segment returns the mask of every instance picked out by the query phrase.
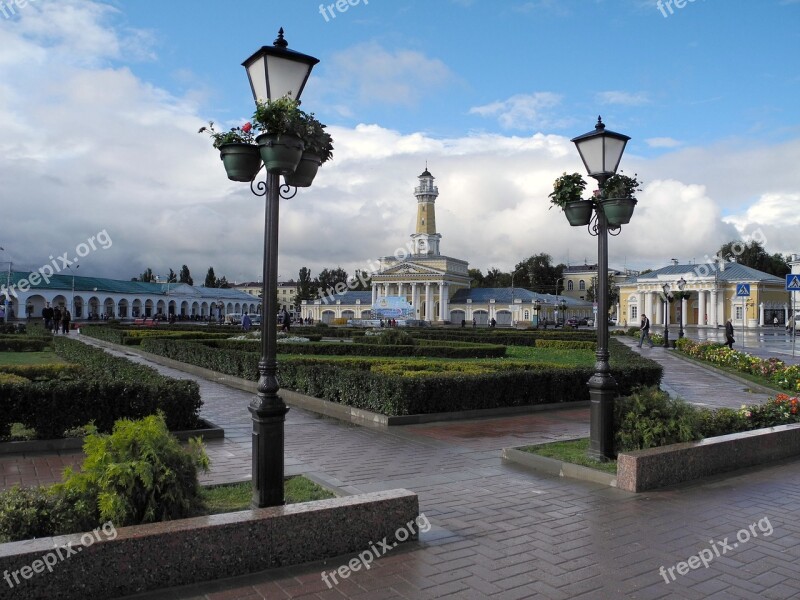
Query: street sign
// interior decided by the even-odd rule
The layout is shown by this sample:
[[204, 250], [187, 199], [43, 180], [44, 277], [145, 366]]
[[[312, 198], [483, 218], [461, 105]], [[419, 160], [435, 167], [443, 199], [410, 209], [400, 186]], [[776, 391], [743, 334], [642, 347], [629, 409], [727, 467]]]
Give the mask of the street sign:
[[796, 274], [788, 274], [784, 277], [786, 277], [786, 291], [800, 291], [800, 275]]
[[746, 284], [742, 283], [743, 284], [737, 284], [737, 294], [736, 292], [737, 297], [750, 297], [750, 284]]

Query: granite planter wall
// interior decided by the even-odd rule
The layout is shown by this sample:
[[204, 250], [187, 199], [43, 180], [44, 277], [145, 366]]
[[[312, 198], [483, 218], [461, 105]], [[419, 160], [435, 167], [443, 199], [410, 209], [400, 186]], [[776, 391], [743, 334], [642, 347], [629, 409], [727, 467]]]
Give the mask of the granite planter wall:
[[617, 458], [617, 487], [632, 492], [640, 492], [694, 480], [736, 469], [774, 462], [788, 457], [800, 455], [800, 424], [792, 424], [709, 438], [696, 442], [678, 444], [619, 454]]
[[[416, 539], [419, 527], [408, 527], [419, 515], [418, 497], [408, 490], [400, 489], [326, 500], [116, 529], [116, 536], [81, 534], [0, 544], [0, 599], [107, 599], [162, 588], [250, 573], [281, 566], [293, 565], [366, 550], [386, 537], [389, 544], [406, 540], [406, 536], [394, 537], [398, 530], [412, 531], [407, 539]], [[62, 549], [57, 561], [53, 558], [56, 546]], [[50, 555], [50, 568], [44, 565], [46, 555]]]

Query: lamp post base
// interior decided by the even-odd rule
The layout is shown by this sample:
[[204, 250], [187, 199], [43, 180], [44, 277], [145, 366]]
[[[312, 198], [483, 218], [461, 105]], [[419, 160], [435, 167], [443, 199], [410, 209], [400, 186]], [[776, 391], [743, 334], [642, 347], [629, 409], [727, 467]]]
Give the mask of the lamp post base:
[[664, 338], [663, 347], [665, 348], [669, 348], [669, 332], [667, 328], [665, 326], [664, 334]]
[[284, 505], [284, 428], [285, 416], [289, 409], [278, 396], [277, 403], [264, 407], [249, 406], [253, 421], [252, 444], [252, 460], [253, 494], [251, 504], [253, 508]]
[[609, 373], [597, 372], [590, 379], [588, 383], [590, 396], [590, 446], [588, 452], [590, 457], [603, 462], [613, 460], [616, 456], [614, 445], [614, 401], [617, 394], [617, 383]]

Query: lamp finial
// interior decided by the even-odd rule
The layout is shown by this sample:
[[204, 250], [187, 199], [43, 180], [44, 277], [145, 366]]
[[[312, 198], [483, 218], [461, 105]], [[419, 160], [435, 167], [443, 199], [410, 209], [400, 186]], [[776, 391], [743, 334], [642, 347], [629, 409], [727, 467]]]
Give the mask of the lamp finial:
[[605, 124], [602, 123], [601, 117], [602, 116], [598, 115], [598, 120], [595, 128], [596, 130], [601, 131], [605, 129]]
[[274, 47], [287, 48], [289, 43], [284, 39], [284, 31], [282, 27], [278, 31], [278, 36], [273, 43]]

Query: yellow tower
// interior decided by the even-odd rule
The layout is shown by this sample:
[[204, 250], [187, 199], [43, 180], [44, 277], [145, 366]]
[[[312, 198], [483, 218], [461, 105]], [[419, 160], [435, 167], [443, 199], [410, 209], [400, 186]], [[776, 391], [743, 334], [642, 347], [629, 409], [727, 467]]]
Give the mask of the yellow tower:
[[411, 236], [414, 246], [414, 255], [439, 255], [439, 242], [442, 236], [436, 232], [435, 201], [438, 196], [438, 188], [433, 185], [434, 178], [427, 168], [419, 177], [419, 184], [415, 189], [415, 194], [418, 203], [416, 233]]

